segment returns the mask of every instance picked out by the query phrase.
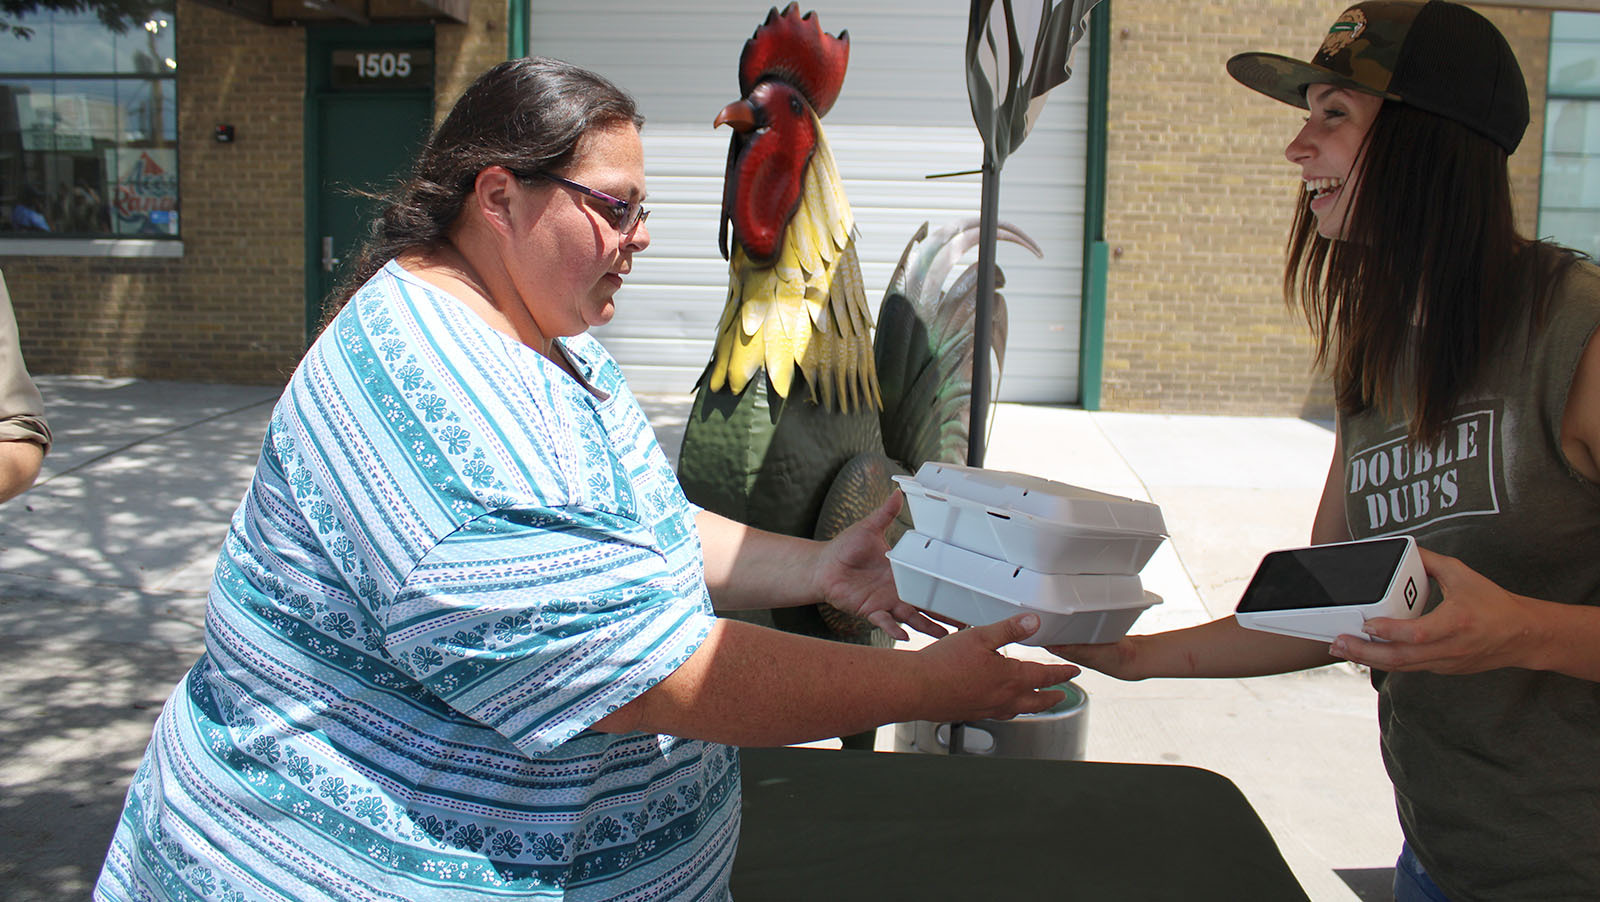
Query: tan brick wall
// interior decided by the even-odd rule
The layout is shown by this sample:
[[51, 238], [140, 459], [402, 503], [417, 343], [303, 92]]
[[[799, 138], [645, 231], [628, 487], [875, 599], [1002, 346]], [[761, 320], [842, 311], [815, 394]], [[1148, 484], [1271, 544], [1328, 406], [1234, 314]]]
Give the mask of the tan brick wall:
[[436, 27], [436, 57], [438, 64], [436, 76], [435, 122], [441, 122], [461, 93], [480, 73], [507, 58], [506, 0], [470, 0], [470, 24], [442, 24]]
[[[302, 353], [305, 333], [304, 109], [306, 64], [304, 28], [263, 26], [186, 0], [178, 0], [180, 197], [184, 257], [168, 260], [0, 256], [17, 313], [26, 359], [32, 372], [272, 384], [285, 380]], [[440, 25], [436, 37], [438, 92], [444, 110], [475, 75], [505, 56], [505, 0], [472, 0], [472, 25]], [[237, 127], [234, 144], [216, 144], [212, 129], [221, 122]]]
[[[1310, 339], [1303, 319], [1284, 305], [1281, 287], [1284, 243], [1300, 179], [1282, 153], [1304, 114], [1241, 87], [1226, 74], [1223, 63], [1238, 51], [1267, 50], [1308, 59], [1326, 26], [1347, 4], [1290, 0], [1214, 0], [1202, 3], [1114, 3], [1112, 11], [1106, 239], [1114, 250], [1108, 275], [1102, 407], [1117, 410], [1264, 415], [1330, 415], [1332, 404], [1326, 380], [1312, 370]], [[1536, 209], [1549, 13], [1490, 8], [1485, 13], [1504, 30], [1524, 65], [1536, 119], [1512, 164], [1520, 220], [1531, 230]]]
[[[304, 31], [294, 28], [269, 28], [184, 0], [178, 0], [180, 215], [186, 255], [180, 260], [137, 260], [73, 257], [0, 257], [15, 303], [27, 361], [32, 371], [215, 381], [268, 382], [283, 378], [298, 356], [303, 341], [302, 118]], [[212, 137], [215, 124], [227, 122], [237, 127], [236, 144], [217, 144]]]
[[1544, 130], [1544, 109], [1547, 83], [1550, 33], [1550, 13], [1532, 10], [1482, 6], [1477, 8], [1505, 34], [1519, 60], [1530, 92], [1531, 121], [1522, 143], [1510, 159], [1510, 174], [1519, 230], [1526, 235], [1534, 237], [1537, 227]]

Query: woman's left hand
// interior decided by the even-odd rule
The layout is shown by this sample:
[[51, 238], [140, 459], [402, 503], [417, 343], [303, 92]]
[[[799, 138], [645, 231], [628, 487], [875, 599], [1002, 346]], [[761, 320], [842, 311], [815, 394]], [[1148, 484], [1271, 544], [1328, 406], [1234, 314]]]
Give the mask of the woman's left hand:
[[909, 638], [901, 623], [937, 639], [948, 632], [918, 609], [901, 599], [896, 588], [887, 554], [889, 547], [886, 531], [904, 503], [901, 493], [896, 490], [877, 510], [844, 530], [822, 546], [817, 574], [817, 588], [824, 601], [841, 611], [864, 618], [896, 639], [904, 640]]
[[1469, 674], [1507, 667], [1528, 666], [1535, 609], [1545, 603], [1509, 592], [1455, 558], [1420, 549], [1426, 573], [1440, 584], [1442, 599], [1435, 609], [1415, 619], [1374, 618], [1364, 623], [1364, 633], [1383, 642], [1342, 635], [1330, 647], [1333, 655], [1385, 671], [1425, 671], [1449, 674]]

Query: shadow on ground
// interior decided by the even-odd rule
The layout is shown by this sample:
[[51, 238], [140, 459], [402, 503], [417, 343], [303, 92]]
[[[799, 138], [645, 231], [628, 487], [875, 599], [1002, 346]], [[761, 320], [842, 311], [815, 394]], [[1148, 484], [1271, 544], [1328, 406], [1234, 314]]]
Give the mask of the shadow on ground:
[[1392, 902], [1394, 868], [1335, 869], [1335, 873], [1344, 881], [1362, 902]]
[[201, 652], [206, 587], [221, 540], [253, 470], [276, 388], [48, 377], [38, 379], [56, 441], [35, 488], [0, 509], [0, 749], [0, 896], [12, 902], [88, 898], [119, 815], [123, 799], [163, 701]]

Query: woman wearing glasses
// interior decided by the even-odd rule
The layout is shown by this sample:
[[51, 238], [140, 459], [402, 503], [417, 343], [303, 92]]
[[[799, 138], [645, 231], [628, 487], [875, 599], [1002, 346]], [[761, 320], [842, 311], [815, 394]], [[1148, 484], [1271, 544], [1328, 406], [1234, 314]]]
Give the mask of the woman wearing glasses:
[[963, 720], [1041, 710], [1060, 698], [1040, 688], [1074, 676], [1076, 667], [1010, 661], [994, 651], [1038, 625], [1017, 620], [952, 635], [916, 653], [821, 642], [715, 618], [712, 608], [829, 602], [903, 635], [900, 622], [936, 634], [943, 631], [897, 599], [883, 554], [892, 504], [827, 544], [757, 532], [689, 506], [613, 360], [585, 330], [612, 319], [616, 293], [649, 240], [639, 120], [630, 98], [597, 76], [552, 60], [522, 59], [496, 66], [470, 87], [428, 144], [376, 230], [355, 283], [290, 381], [270, 425], [256, 474], [223, 548], [207, 608], [206, 653], [170, 698], [134, 780], [96, 892], [96, 898], [315, 899], [723, 899], [740, 823], [736, 745], [780, 744], [839, 735], [902, 719]]

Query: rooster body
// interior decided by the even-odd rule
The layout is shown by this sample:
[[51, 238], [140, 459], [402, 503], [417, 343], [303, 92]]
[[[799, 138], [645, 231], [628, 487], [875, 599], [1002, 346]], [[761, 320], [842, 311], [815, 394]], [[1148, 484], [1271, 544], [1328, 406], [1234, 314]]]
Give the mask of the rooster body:
[[[679, 456], [679, 480], [694, 503], [735, 520], [785, 534], [827, 539], [880, 505], [894, 487], [890, 475], [910, 472], [926, 460], [963, 460], [970, 403], [976, 266], [942, 290], [954, 262], [978, 240], [976, 219], [916, 234], [905, 251], [881, 306], [876, 337], [857, 256], [855, 222], [820, 122], [839, 94], [848, 55], [848, 33], [826, 36], [812, 13], [801, 18], [793, 2], [781, 14], [774, 8], [746, 45], [740, 61], [741, 99], [722, 109], [714, 123], [733, 127], [725, 179], [719, 244], [730, 267], [729, 289], [710, 362], [701, 378]], [[886, 637], [863, 621], [820, 607], [773, 611], [770, 622], [793, 631], [859, 642], [886, 642]], [[1004, 349], [1004, 304], [997, 296], [993, 345]], [[1001, 236], [1039, 250], [1013, 229], [1002, 225]]]
[[812, 13], [802, 18], [792, 3], [781, 16], [775, 8], [745, 47], [740, 62], [741, 99], [722, 109], [714, 123], [733, 127], [725, 181], [719, 244], [730, 265], [729, 294], [719, 322], [713, 356], [702, 378], [680, 456], [680, 478], [692, 501], [731, 518], [789, 535], [812, 536], [830, 483], [818, 474], [834, 473], [855, 455], [881, 449], [878, 388], [872, 360], [872, 323], [856, 249], [854, 219], [820, 121], [838, 96], [848, 58], [848, 33], [826, 36]]

